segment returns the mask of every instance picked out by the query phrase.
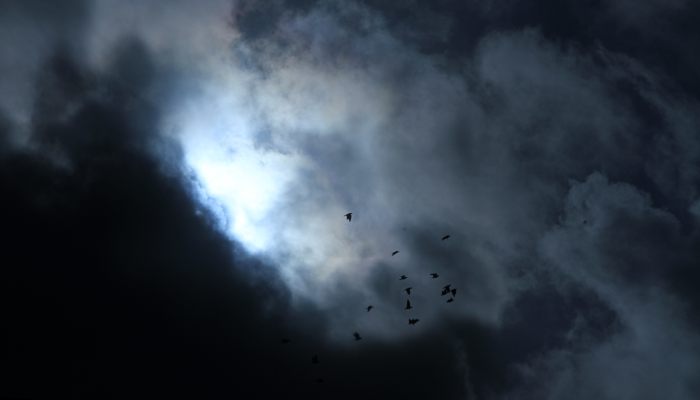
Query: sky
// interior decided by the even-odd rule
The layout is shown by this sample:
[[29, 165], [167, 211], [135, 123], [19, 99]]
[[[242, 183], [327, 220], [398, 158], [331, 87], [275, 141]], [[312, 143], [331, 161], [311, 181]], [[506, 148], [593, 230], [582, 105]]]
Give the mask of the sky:
[[[225, 398], [580, 399], [695, 399], [700, 397], [700, 68], [700, 4], [686, 0], [542, 0], [441, 0], [437, 1], [339, 0], [0, 1], [0, 219], [2, 223], [0, 398], [23, 399]], [[457, 293], [440, 295], [448, 283]]]

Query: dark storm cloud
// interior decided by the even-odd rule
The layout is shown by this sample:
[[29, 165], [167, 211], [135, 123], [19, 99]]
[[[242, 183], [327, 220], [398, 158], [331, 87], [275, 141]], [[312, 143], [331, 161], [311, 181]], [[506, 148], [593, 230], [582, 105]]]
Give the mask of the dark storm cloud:
[[[43, 67], [37, 90], [43, 94], [33, 115], [35, 149], [2, 156], [4, 254], [3, 283], [3, 323], [4, 327], [3, 373], [7, 378], [2, 395], [26, 397], [135, 397], [190, 396], [206, 398], [234, 395], [253, 397], [318, 395], [346, 398], [371, 391], [386, 396], [401, 394], [408, 398], [421, 398], [433, 393], [453, 395], [461, 385], [444, 371], [455, 371], [450, 347], [430, 344], [439, 337], [417, 343], [409, 353], [403, 348], [369, 344], [363, 351], [335, 350], [322, 343], [323, 317], [311, 307], [292, 311], [287, 304], [289, 294], [270, 267], [232, 248], [231, 243], [213, 228], [212, 215], [192, 200], [183, 177], [167, 176], [143, 143], [155, 135], [156, 110], [140, 102], [138, 93], [121, 94], [121, 84], [81, 68], [68, 55], [58, 54]], [[117, 59], [114, 73], [150, 76], [146, 53], [132, 41]], [[313, 371], [308, 359], [313, 352], [321, 355], [320, 371]], [[401, 382], [420, 379], [436, 386], [403, 387]], [[410, 361], [434, 356], [440, 367]], [[283, 348], [278, 341], [283, 336], [292, 337], [292, 344]], [[323, 387], [314, 386], [318, 375], [327, 380]], [[47, 155], [61, 154], [59, 163]], [[390, 370], [396, 373], [388, 376], [379, 372]], [[141, 80], [140, 88], [153, 83]]]
[[[231, 266], [244, 262], [242, 257], [233, 258], [229, 243], [211, 229], [208, 214], [199, 210], [182, 187], [181, 179], [161, 175], [157, 162], [139, 144], [153, 132], [155, 114], [137, 111], [146, 105], [131, 102], [120, 96], [117, 84], [85, 70], [65, 54], [57, 54], [41, 68], [32, 123], [36, 149], [3, 156], [2, 165], [4, 253], [3, 282], [4, 325], [3, 374], [8, 378], [1, 394], [31, 397], [145, 396], [150, 392], [175, 392], [178, 381], [196, 391], [221, 387], [227, 355], [249, 361], [255, 358], [267, 359], [263, 348], [246, 350], [250, 329], [261, 321], [261, 310], [240, 300], [261, 290], [275, 300], [285, 292], [256, 287], [231, 277]], [[269, 335], [268, 342], [275, 343], [276, 331], [261, 329], [258, 335]], [[192, 368], [188, 363], [206, 359], [210, 364]], [[143, 51], [123, 55], [144, 57]], [[239, 341], [227, 340], [234, 331]]]
[[[512, 366], [492, 376], [515, 375], [522, 388], [502, 389], [516, 397], [582, 398], [597, 393], [611, 398], [658, 397], [664, 392], [679, 398], [692, 398], [698, 393], [691, 383], [697, 374], [697, 335], [692, 316], [698, 301], [678, 280], [679, 275], [694, 281], [698, 222], [692, 215], [698, 196], [698, 160], [696, 77], [688, 68], [693, 59], [684, 59], [682, 67], [659, 55], [685, 51], [689, 32], [680, 28], [659, 34], [639, 28], [651, 19], [664, 26], [675, 26], [697, 11], [690, 4], [648, 4], [642, 7], [616, 2], [601, 3], [599, 8], [558, 2], [556, 7], [503, 6], [393, 5], [370, 2], [384, 17], [353, 7], [328, 7], [319, 14], [339, 12], [336, 35], [314, 35], [327, 29], [322, 16], [290, 14], [269, 28], [267, 46], [260, 31], [255, 33], [256, 46], [275, 48], [295, 34], [295, 50], [280, 57], [286, 60], [311, 54], [315, 66], [337, 65], [337, 48], [343, 43], [342, 67], [349, 65], [366, 73], [400, 71], [401, 80], [394, 85], [390, 73], [378, 84], [388, 86], [397, 101], [373, 144], [378, 149], [373, 165], [352, 161], [368, 157], [350, 143], [334, 150], [335, 137], [315, 138], [311, 150], [325, 170], [357, 171], [342, 179], [351, 198], [379, 191], [392, 208], [407, 212], [396, 220], [410, 230], [393, 229], [412, 258], [380, 265], [369, 279], [379, 295], [400, 290], [396, 277], [401, 272], [423, 275], [435, 268], [465, 286], [472, 305], [481, 289], [488, 298], [478, 308], [494, 307], [504, 331], [515, 314], [533, 323], [546, 339], [523, 352], [529, 356], [518, 359], [516, 350], [499, 361]], [[571, 178], [590, 186], [612, 186], [598, 198], [614, 210], [604, 231], [597, 231], [595, 216], [572, 213], [569, 205], [576, 187]], [[408, 47], [382, 40], [388, 30], [440, 64], [456, 58], [465, 77], [463, 91], [442, 83], [441, 71], [423, 67]], [[528, 298], [545, 298], [544, 304], [570, 298], [572, 291], [584, 297], [563, 307], [571, 316], [537, 323], [543, 310], [527, 309]], [[565, 253], [568, 245], [583, 246], [580, 236], [567, 236], [559, 241], [549, 232], [568, 232], [571, 228], [590, 232], [597, 239], [588, 246]], [[461, 240], [459, 251], [436, 248], [429, 238], [454, 231]], [[649, 376], [648, 386], [625, 385], [626, 375]], [[482, 386], [487, 377], [466, 386], [482, 395], [499, 392]], [[666, 362], [680, 365], [678, 373], [656, 374]], [[654, 344], [667, 349], [668, 359], [658, 359]], [[588, 264], [594, 265], [595, 279], [581, 273]], [[553, 279], [558, 289], [552, 291], [540, 282]], [[610, 28], [624, 19], [623, 33]], [[465, 25], [478, 27], [466, 32], [458, 31]], [[469, 8], [479, 12], [454, 15]], [[573, 382], [585, 382], [576, 391]], [[371, 197], [361, 196], [366, 207]], [[436, 29], [423, 29], [431, 21]]]
[[[549, 263], [573, 281], [591, 289], [614, 311], [621, 327], [599, 346], [592, 346], [578, 337], [579, 332], [572, 332], [571, 345], [538, 361], [549, 376], [538, 378], [548, 380], [552, 385], [546, 390], [551, 398], [561, 397], [564, 391], [569, 398], [586, 398], [601, 390], [617, 398], [656, 398], [660, 396], [691, 398], [697, 395], [698, 388], [692, 385], [699, 370], [698, 359], [693, 355], [699, 344], [691, 300], [672, 288], [674, 271], [687, 269], [688, 257], [693, 257], [697, 243], [697, 233], [690, 236], [682, 234], [678, 220], [670, 212], [653, 207], [648, 195], [628, 184], [610, 182], [600, 174], [593, 174], [584, 182], [574, 182], [566, 199], [565, 211], [561, 225], [548, 234], [542, 242], [544, 254]], [[645, 377], [635, 385], [620, 384], [630, 375]], [[675, 365], [673, 372], [666, 369], [668, 364]], [[581, 384], [574, 387], [573, 380]]]
[[[296, 397], [314, 395], [348, 399], [369, 392], [387, 397], [424, 398], [432, 394], [454, 397], [462, 388], [451, 346], [440, 344], [441, 334], [434, 333], [407, 349], [366, 340], [365, 350], [334, 348], [323, 342], [324, 318], [312, 305], [290, 309], [288, 292], [272, 267], [247, 255], [216, 230], [213, 215], [191, 198], [187, 176], [173, 176], [151, 150], [170, 148], [172, 158], [178, 159], [177, 145], [156, 133], [161, 110], [146, 97], [166, 72], [156, 69], [148, 50], [137, 39], [127, 39], [116, 46], [111, 64], [103, 74], [89, 68], [60, 46], [38, 68], [30, 130], [30, 145], [2, 154], [3, 266], [3, 396], [36, 398], [183, 397], [213, 398], [231, 394], [260, 399], [275, 395]], [[321, 354], [321, 364], [315, 370], [308, 361], [313, 353]], [[292, 337], [292, 344], [283, 348], [279, 341], [282, 336]], [[403, 383], [420, 380], [427, 384], [415, 387]], [[319, 375], [327, 381], [320, 387], [314, 382]], [[12, 127], [2, 128], [3, 140]], [[422, 363], [429, 356], [435, 363]]]
[[[690, 2], [535, 2], [273, 2], [197, 3], [182, 1], [171, 7], [111, 3], [55, 9], [32, 2], [3, 9], [3, 25], [24, 33], [1, 39], [15, 50], [2, 53], [2, 65], [28, 99], [19, 105], [3, 90], [0, 124], [3, 243], [3, 325], [8, 327], [2, 369], [12, 382], [1, 395], [33, 397], [158, 397], [287, 396], [421, 398], [697, 398], [699, 389], [698, 280], [700, 154], [696, 63], [689, 51], [698, 35], [688, 23], [697, 10]], [[223, 234], [216, 214], [196, 198], [199, 182], [187, 157], [202, 137], [181, 141], [163, 128], [181, 98], [200, 99], [209, 73], [226, 92], [234, 88], [244, 100], [226, 113], [256, 116], [251, 133], [266, 155], [303, 155], [303, 161], [274, 217], [304, 228], [274, 239], [302, 241], [258, 259]], [[407, 331], [403, 287], [414, 286], [412, 300], [422, 322]], [[233, 49], [234, 85], [227, 81], [217, 51]], [[446, 305], [438, 290], [447, 281], [459, 288], [456, 303]], [[291, 262], [309, 263], [300, 269], [301, 291], [288, 277]], [[19, 58], [18, 37], [29, 39], [37, 54]], [[214, 24], [237, 38], [221, 48]], [[223, 116], [195, 107], [204, 122]], [[352, 224], [341, 220], [346, 207], [355, 212]], [[61, 40], [34, 31], [39, 23]], [[18, 136], [28, 144], [8, 151]], [[427, 273], [439, 272], [443, 280], [432, 282]], [[409, 285], [397, 279], [402, 272], [412, 277]], [[363, 341], [352, 341], [353, 330], [362, 332]], [[320, 355], [320, 365], [310, 364], [312, 354]], [[666, 29], [645, 29], [653, 21]]]
[[389, 26], [397, 32], [398, 36], [415, 44], [424, 51], [435, 54], [446, 54], [452, 57], [462, 58], [471, 54], [482, 36], [495, 31], [505, 31], [537, 28], [549, 39], [557, 43], [570, 42], [588, 49], [593, 49], [601, 45], [610, 50], [627, 54], [641, 60], [652, 68], [661, 70], [679, 84], [678, 90], [690, 90], [697, 94], [700, 89], [700, 82], [696, 72], [699, 60], [694, 53], [686, 50], [697, 45], [699, 32], [695, 22], [700, 14], [700, 8], [696, 3], [684, 0], [639, 2], [624, 0], [564, 1], [548, 0], [535, 2], [506, 0], [482, 1], [395, 2], [382, 0], [367, 0], [363, 2], [385, 15]]
[[[0, 112], [5, 112], [10, 123], [17, 124], [16, 128], [21, 128], [27, 123], [34, 94], [33, 89], [38, 67], [57, 45], [78, 52], [81, 48], [81, 41], [89, 14], [89, 7], [84, 1], [67, 1], [60, 4], [30, 0], [25, 2], [3, 1], [0, 7], [0, 73], [3, 78], [0, 82]], [[14, 129], [8, 139], [12, 143], [21, 142], [27, 137]]]

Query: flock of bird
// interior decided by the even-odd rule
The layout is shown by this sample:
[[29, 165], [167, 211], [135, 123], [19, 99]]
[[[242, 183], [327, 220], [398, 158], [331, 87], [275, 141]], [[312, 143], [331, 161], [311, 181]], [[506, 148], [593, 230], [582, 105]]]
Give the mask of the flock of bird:
[[[453, 288], [451, 284], [447, 284], [442, 289], [441, 296], [450, 296], [445, 303], [450, 303], [454, 302], [457, 293], [457, 289]], [[411, 292], [413, 288], [411, 287], [407, 287], [403, 290], [409, 298], [406, 299], [406, 304], [404, 309], [408, 311], [413, 309], [410, 299]], [[408, 317], [408, 325], [416, 325], [420, 320], [419, 318], [414, 318]], [[359, 332], [354, 332], [353, 337], [355, 341], [363, 340]], [[319, 359], [318, 355], [313, 355], [311, 359], [312, 364], [319, 364]], [[344, 215], [348, 222], [352, 221], [352, 211]], [[428, 275], [433, 279], [439, 278], [439, 274], [434, 272]], [[292, 341], [287, 338], [283, 338], [281, 342], [284, 344], [288, 344]], [[366, 311], [369, 312], [375, 307], [371, 304], [366, 307]], [[449, 234], [442, 236], [441, 240], [444, 241], [450, 238]], [[396, 255], [401, 251], [395, 249], [391, 254], [392, 257]], [[405, 275], [400, 275], [399, 280], [405, 280], [409, 278]], [[317, 378], [316, 383], [322, 383], [324, 382], [323, 378]]]

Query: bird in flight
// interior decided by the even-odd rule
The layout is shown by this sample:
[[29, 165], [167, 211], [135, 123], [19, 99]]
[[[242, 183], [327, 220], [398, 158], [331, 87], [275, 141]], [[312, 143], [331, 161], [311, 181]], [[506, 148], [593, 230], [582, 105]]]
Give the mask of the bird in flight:
[[392, 252], [392, 256], [394, 256], [400, 252], [397, 250], [396, 250]]
[[450, 288], [451, 284], [447, 284], [449, 285], [444, 286], [442, 291], [441, 294], [443, 296], [449, 293], [450, 293]]
[[322, 378], [317, 378], [316, 382], [319, 383], [323, 383], [324, 381], [324, 379]]
[[358, 332], [354, 332], [353, 335], [355, 340], [358, 341], [362, 339], [362, 338]]
[[281, 341], [282, 344], [287, 344], [291, 342], [291, 340], [287, 338], [282, 338]]
[[431, 273], [430, 276], [434, 279], [438, 278], [439, 276], [439, 274], [437, 273]]
[[412, 287], [407, 287], [409, 288], [405, 288], [404, 290], [409, 296], [411, 293]]
[[407, 300], [406, 303], [405, 309], [408, 310], [414, 308], [411, 305], [410, 300]]
[[399, 279], [399, 280], [403, 280], [407, 279], [407, 276], [405, 275], [401, 275]]
[[440, 239], [444, 241], [445, 240], [449, 239], [450, 237], [450, 235], [449, 234], [444, 236]]
[[372, 308], [373, 310], [373, 305], [369, 305], [368, 307], [367, 305], [367, 312], [371, 311]]
[[450, 303], [454, 301], [454, 298], [450, 298], [445, 302]]
[[457, 289], [455, 288], [454, 287], [451, 291], [453, 297], [456, 296]]
[[351, 221], [352, 217], [352, 212], [348, 213], [344, 215], [347, 220], [350, 221]]
[[317, 355], [313, 355], [312, 358], [312, 363], [314, 364], [318, 364], [319, 362], [318, 356]]
[[415, 318], [417, 319], [409, 319], [408, 321], [409, 325], [415, 325], [418, 321], [419, 323], [419, 319]]

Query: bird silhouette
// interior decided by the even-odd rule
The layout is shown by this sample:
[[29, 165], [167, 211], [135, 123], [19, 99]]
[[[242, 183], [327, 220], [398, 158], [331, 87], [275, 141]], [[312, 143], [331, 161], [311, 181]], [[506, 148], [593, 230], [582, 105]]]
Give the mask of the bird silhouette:
[[396, 250], [392, 252], [392, 256], [394, 256], [400, 252], [397, 250]]
[[372, 311], [370, 310], [374, 308], [373, 307], [372, 305], [368, 305], [370, 306], [367, 306], [367, 312]]
[[324, 382], [324, 379], [322, 378], [317, 378], [316, 381], [316, 383], [320, 383], [319, 384]]
[[443, 288], [441, 294], [443, 296], [444, 296], [450, 293], [450, 290], [445, 288]]
[[355, 340], [357, 341], [362, 340], [362, 338], [358, 332], [354, 332], [353, 335]]
[[453, 297], [456, 296], [457, 289], [455, 288], [454, 287], [451, 291]]
[[450, 235], [449, 234], [444, 236], [440, 239], [444, 241], [445, 240], [449, 239], [450, 237]]
[[281, 341], [282, 344], [287, 344], [291, 342], [291, 340], [287, 338], [282, 338]]
[[454, 298], [450, 298], [445, 302], [450, 303], [454, 301]]
[[409, 288], [405, 288], [404, 290], [409, 296], [411, 293], [412, 287], [407, 287]]
[[430, 276], [434, 279], [438, 278], [439, 276], [439, 274], [437, 273], [431, 273]]
[[319, 364], [319, 360], [317, 355], [313, 355], [312, 358], [312, 363], [315, 364]]
[[408, 321], [409, 325], [415, 325], [418, 321], [419, 323], [419, 319], [409, 319]]
[[406, 303], [405, 309], [408, 310], [414, 308], [411, 305], [410, 300], [407, 300]]
[[352, 217], [352, 212], [348, 213], [344, 215], [346, 217], [347, 221], [351, 221]]
[[405, 275], [401, 275], [399, 279], [399, 280], [403, 280], [407, 279], [407, 276]]

